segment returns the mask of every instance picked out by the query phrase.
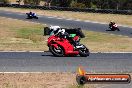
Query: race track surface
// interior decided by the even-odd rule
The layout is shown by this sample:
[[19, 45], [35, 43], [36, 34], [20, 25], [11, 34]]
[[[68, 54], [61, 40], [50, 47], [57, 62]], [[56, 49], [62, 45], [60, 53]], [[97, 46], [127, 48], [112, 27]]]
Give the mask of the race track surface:
[[56, 57], [52, 56], [52, 54], [48, 52], [0, 52], [0, 72], [37, 72], [76, 72], [78, 67], [81, 66], [83, 66], [86, 71], [89, 72], [120, 72], [132, 72], [132, 53], [124, 53], [126, 54], [120, 53], [91, 53], [89, 57]]
[[49, 25], [58, 25], [62, 27], [77, 28], [82, 28], [82, 29], [94, 31], [101, 32], [109, 33], [114, 34], [127, 36], [132, 37], [132, 27], [127, 27], [119, 26], [120, 30], [121, 30], [120, 32], [116, 31], [107, 31], [105, 30], [109, 30], [108, 27], [108, 25], [107, 24], [103, 24], [88, 22], [81, 21], [69, 19], [66, 19], [54, 17], [42, 16], [40, 14], [39, 19], [26, 19], [26, 14], [19, 13], [17, 12], [13, 12], [0, 10], [0, 16], [5, 17], [16, 19], [24, 20], [29, 21], [41, 23]]

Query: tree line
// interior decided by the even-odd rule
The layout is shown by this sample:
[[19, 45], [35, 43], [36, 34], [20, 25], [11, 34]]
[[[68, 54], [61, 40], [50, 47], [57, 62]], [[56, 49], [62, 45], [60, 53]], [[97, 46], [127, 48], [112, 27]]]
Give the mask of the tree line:
[[63, 7], [68, 7], [83, 8], [87, 8], [102, 9], [116, 9], [120, 10], [125, 9], [131, 9], [132, 11], [132, 0], [51, 0], [51, 5], [57, 5]]
[[[68, 7], [83, 8], [87, 8], [102, 9], [113, 9], [122, 10], [127, 9], [128, 11], [128, 9], [132, 10], [132, 0], [15, 0], [19, 3], [22, 1], [25, 3], [23, 4], [26, 4], [39, 5], [40, 1], [42, 1], [46, 2], [45, 5], [50, 6], [55, 6], [64, 7]], [[7, 0], [0, 0], [0, 1], [7, 2], [9, 1]]]

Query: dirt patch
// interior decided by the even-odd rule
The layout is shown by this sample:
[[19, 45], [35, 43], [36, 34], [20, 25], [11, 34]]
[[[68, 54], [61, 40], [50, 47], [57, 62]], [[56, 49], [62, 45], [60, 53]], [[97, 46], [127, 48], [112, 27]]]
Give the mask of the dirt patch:
[[[0, 88], [78, 88], [78, 86], [76, 82], [76, 74], [68, 73], [1, 73], [0, 76]], [[85, 87], [80, 87], [83, 88], [95, 88], [94, 85], [85, 85]]]

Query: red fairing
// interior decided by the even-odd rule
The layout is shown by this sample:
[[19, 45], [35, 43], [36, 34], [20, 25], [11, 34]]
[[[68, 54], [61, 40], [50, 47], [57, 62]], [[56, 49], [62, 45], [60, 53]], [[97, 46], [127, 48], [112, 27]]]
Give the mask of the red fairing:
[[52, 37], [51, 35], [48, 39], [48, 46], [51, 46], [52, 45], [57, 48], [58, 44], [59, 45], [62, 47], [63, 47], [65, 54], [66, 55], [77, 55], [80, 53], [78, 51], [74, 51], [74, 46], [72, 45], [71, 44], [68, 40], [64, 38], [60, 38], [57, 36], [52, 35]]
[[79, 36], [75, 36], [73, 39], [73, 40], [78, 41], [79, 40]]

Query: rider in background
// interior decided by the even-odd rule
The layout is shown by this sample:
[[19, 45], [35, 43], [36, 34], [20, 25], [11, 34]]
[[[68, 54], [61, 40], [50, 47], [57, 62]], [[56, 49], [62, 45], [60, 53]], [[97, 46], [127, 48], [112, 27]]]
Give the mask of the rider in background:
[[110, 21], [109, 26], [110, 30], [112, 27], [115, 23], [116, 22]]
[[30, 11], [29, 14], [29, 15], [34, 16], [36, 16], [36, 13], [34, 13]]
[[29, 14], [30, 15], [34, 14], [30, 11]]

